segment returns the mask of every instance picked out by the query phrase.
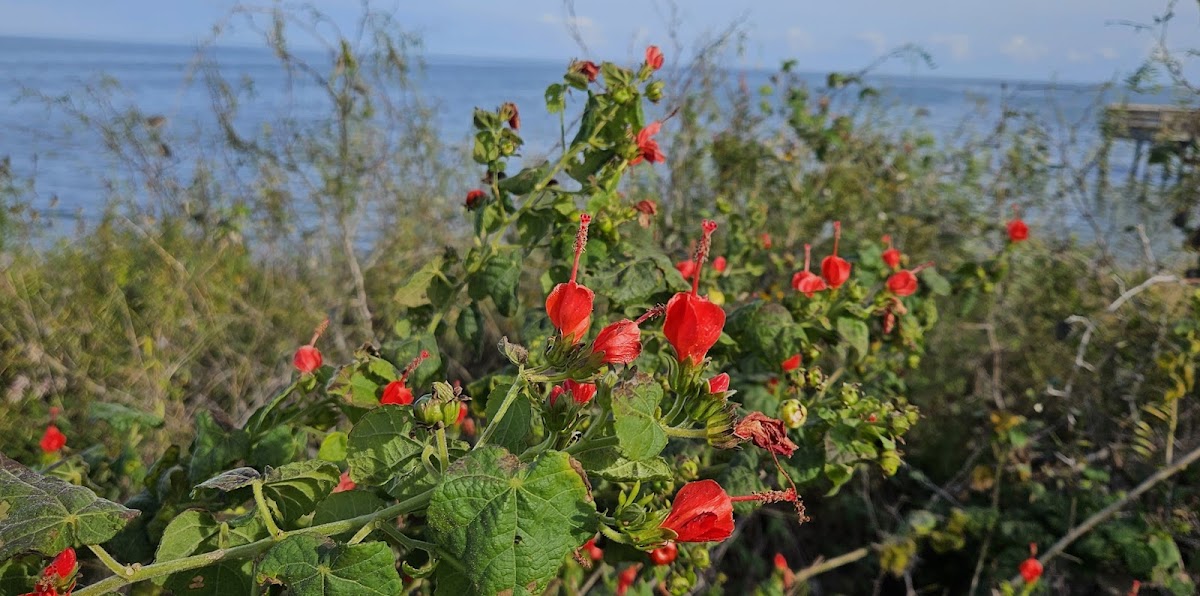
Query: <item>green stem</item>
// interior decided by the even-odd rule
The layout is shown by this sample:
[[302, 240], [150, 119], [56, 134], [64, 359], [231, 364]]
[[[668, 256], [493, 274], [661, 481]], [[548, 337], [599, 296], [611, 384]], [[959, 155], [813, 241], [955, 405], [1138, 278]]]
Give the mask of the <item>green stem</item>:
[[515, 401], [525, 381], [525, 374], [524, 367], [520, 367], [517, 376], [498, 409], [494, 417], [490, 420], [480, 436], [478, 441], [472, 449], [477, 449], [486, 444], [491, 437], [495, 432], [499, 423]]
[[707, 438], [707, 429], [699, 428], [701, 429], [673, 427], [675, 426], [665, 426], [663, 428], [667, 435], [671, 437], [684, 438], [698, 438], [700, 439]]
[[448, 469], [449, 463], [449, 458], [445, 427], [444, 425], [439, 424], [436, 430], [436, 434], [438, 445], [439, 458], [441, 462], [441, 472], [444, 473]]
[[411, 538], [405, 535], [396, 528], [390, 525], [385, 524], [381, 524], [379, 529], [409, 550], [421, 550], [426, 552], [440, 561], [450, 565], [461, 573], [465, 571], [464, 567], [461, 562], [453, 557], [448, 555], [436, 544]]
[[132, 569], [127, 566], [123, 565], [117, 561], [100, 545], [88, 545], [88, 547], [110, 571], [119, 576], [127, 576], [132, 573]]
[[[178, 559], [171, 560], [142, 567], [124, 576], [113, 576], [75, 591], [74, 596], [99, 596], [109, 594], [126, 585], [212, 565], [223, 561], [249, 559], [261, 554], [277, 544], [276, 538], [266, 538], [255, 542], [227, 549], [222, 549]], [[417, 510], [427, 505], [432, 496], [431, 490], [407, 500], [378, 511], [348, 519], [319, 525], [284, 533], [283, 537], [299, 535], [335, 536], [380, 520], [384, 520]]]
[[262, 489], [262, 482], [256, 481], [251, 484], [258, 514], [264, 523], [270, 535], [276, 539], [280, 539], [284, 533], [277, 525], [274, 520], [267, 505]]
[[566, 454], [574, 454], [589, 449], [600, 448], [610, 446], [615, 446], [619, 444], [619, 439], [615, 436], [609, 436], [591, 440], [587, 440], [581, 441], [565, 449]]
[[365, 525], [356, 532], [347, 543], [349, 545], [354, 545], [363, 541], [370, 533], [376, 529], [377, 522], [372, 522]]

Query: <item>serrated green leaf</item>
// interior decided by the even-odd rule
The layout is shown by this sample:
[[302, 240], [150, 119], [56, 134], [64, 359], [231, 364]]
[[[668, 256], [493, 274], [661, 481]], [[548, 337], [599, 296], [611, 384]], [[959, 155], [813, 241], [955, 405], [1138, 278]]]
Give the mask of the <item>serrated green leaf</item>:
[[312, 525], [319, 525], [372, 513], [385, 507], [386, 503], [370, 491], [364, 490], [350, 490], [331, 494], [319, 503], [315, 510]]
[[249, 435], [241, 429], [226, 429], [217, 424], [209, 411], [201, 411], [196, 416], [196, 434], [192, 444], [188, 475], [193, 486], [214, 476], [236, 462], [247, 457], [250, 445]]
[[439, 585], [461, 576], [457, 586], [459, 594], [538, 594], [558, 572], [566, 556], [594, 534], [596, 522], [595, 506], [583, 477], [566, 453], [552, 451], [545, 453], [528, 466], [502, 448], [489, 446], [472, 452], [452, 465], [436, 488], [428, 509], [427, 518], [435, 541], [451, 556], [464, 563], [462, 572], [442, 564], [438, 570]]
[[268, 552], [258, 567], [258, 582], [284, 584], [294, 596], [363, 596], [368, 595], [393, 596], [402, 592], [403, 588], [390, 547], [381, 541], [351, 545], [342, 545], [313, 536], [299, 535], [286, 538]]
[[315, 459], [288, 464], [272, 470], [263, 477], [263, 494], [274, 508], [273, 512], [279, 519], [291, 521], [312, 512], [318, 502], [327, 497], [339, 481], [340, 472], [336, 465]]
[[645, 482], [670, 480], [674, 473], [663, 458], [656, 457], [640, 461], [633, 461], [621, 455], [617, 449], [610, 447], [604, 447], [577, 452], [575, 456], [590, 476], [594, 476], [616, 482], [629, 482], [640, 481]]
[[520, 196], [528, 194], [534, 190], [537, 183], [543, 179], [549, 170], [549, 162], [543, 161], [535, 166], [523, 168], [520, 172], [497, 183], [500, 190]]
[[323, 460], [333, 462], [345, 461], [348, 447], [348, 437], [345, 432], [337, 431], [327, 435], [319, 448], [317, 457]]
[[471, 348], [475, 348], [474, 352], [479, 353], [479, 346], [483, 329], [483, 319], [482, 314], [479, 310], [477, 303], [473, 302], [459, 313], [455, 326], [455, 331], [460, 342], [465, 346]]
[[519, 395], [501, 420], [497, 423], [492, 423], [514, 379], [515, 378], [504, 376], [495, 379], [493, 388], [488, 396], [486, 404], [486, 415], [490, 425], [495, 424], [497, 428], [493, 431], [492, 442], [513, 451], [519, 452], [524, 450], [528, 445], [526, 439], [531, 431], [532, 413], [532, 404], [523, 395]]
[[169, 576], [165, 583], [166, 587], [175, 596], [189, 595], [194, 596], [224, 596], [232, 594], [250, 594], [253, 588], [252, 565], [246, 562], [226, 561], [198, 569]]
[[612, 397], [612, 408], [614, 420], [614, 431], [619, 441], [618, 448], [629, 460], [642, 461], [655, 457], [664, 449], [668, 441], [666, 433], [655, 416], [663, 395], [663, 388], [646, 375], [640, 375], [634, 379], [619, 386], [614, 391]]
[[104, 543], [113, 537], [135, 517], [139, 512], [99, 497], [89, 489], [38, 474], [0, 453], [0, 560], [5, 560], [21, 552], [34, 551], [50, 557], [69, 547]]
[[840, 337], [845, 341], [858, 353], [860, 358], [868, 355], [869, 349], [869, 331], [865, 322], [861, 320], [842, 317], [838, 319], [836, 323], [837, 331]]
[[296, 433], [293, 428], [287, 425], [280, 425], [272, 428], [265, 433], [253, 439], [249, 454], [246, 459], [247, 464], [255, 467], [264, 468], [268, 466], [280, 466], [295, 459], [298, 452], [303, 448], [307, 438], [303, 433]]
[[403, 494], [403, 490], [414, 490], [429, 483], [420, 457], [425, 449], [424, 431], [418, 432], [410, 406], [384, 405], [371, 411], [361, 418], [348, 435], [347, 461], [352, 481], [370, 486], [383, 486], [389, 494]]
[[443, 257], [439, 255], [426, 263], [409, 277], [407, 281], [396, 290], [393, 296], [393, 300], [397, 306], [404, 308], [414, 308], [430, 303], [428, 292], [431, 282], [440, 274], [443, 263]]
[[515, 313], [517, 302], [517, 290], [519, 283], [521, 267], [513, 255], [506, 253], [497, 253], [489, 257], [479, 272], [472, 276], [468, 285], [468, 293], [471, 298], [478, 301], [490, 296], [502, 316], [511, 316]]

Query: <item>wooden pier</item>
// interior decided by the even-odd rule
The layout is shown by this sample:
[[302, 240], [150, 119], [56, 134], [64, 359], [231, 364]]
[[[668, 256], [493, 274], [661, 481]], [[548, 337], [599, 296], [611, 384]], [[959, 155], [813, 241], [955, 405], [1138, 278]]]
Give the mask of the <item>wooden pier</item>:
[[[1114, 138], [1131, 140], [1136, 143], [1133, 161], [1129, 176], [1130, 182], [1136, 181], [1147, 144], [1155, 151], [1166, 150], [1178, 155], [1181, 162], [1177, 173], [1181, 180], [1185, 168], [1196, 165], [1197, 153], [1195, 149], [1200, 142], [1200, 109], [1166, 105], [1144, 104], [1111, 104], [1105, 110], [1104, 125], [1106, 132]], [[1148, 181], [1149, 169], [1148, 163], [1143, 181], [1143, 189]]]

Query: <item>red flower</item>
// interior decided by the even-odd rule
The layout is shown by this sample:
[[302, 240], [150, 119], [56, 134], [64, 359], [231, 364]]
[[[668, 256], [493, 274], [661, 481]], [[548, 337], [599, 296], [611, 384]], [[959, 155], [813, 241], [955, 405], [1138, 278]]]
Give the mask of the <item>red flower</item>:
[[1007, 231], [1010, 241], [1014, 243], [1023, 241], [1027, 239], [1029, 233], [1027, 224], [1019, 218], [1017, 218], [1008, 222], [1007, 227]]
[[308, 344], [298, 348], [293, 357], [293, 363], [296, 369], [303, 374], [307, 374], [311, 373], [322, 366], [323, 360], [321, 353], [315, 346], [316, 342], [327, 327], [329, 322], [327, 318], [320, 324], [316, 328], [313, 336]]
[[1022, 562], [1019, 566], [1019, 573], [1027, 584], [1037, 581], [1043, 573], [1043, 564], [1036, 559], [1037, 547], [1036, 543], [1030, 543], [1030, 557]]
[[660, 306], [648, 311], [635, 321], [625, 319], [609, 325], [600, 331], [593, 344], [593, 353], [603, 353], [603, 362], [609, 364], [629, 364], [638, 358], [642, 348], [639, 325], [643, 322], [662, 313], [664, 308]]
[[702, 480], [685, 484], [676, 495], [670, 513], [660, 526], [675, 533], [675, 540], [681, 542], [701, 542], [722, 541], [731, 535], [734, 528], [731, 498], [715, 480]]
[[773, 561], [775, 568], [783, 574], [783, 582], [785, 589], [790, 589], [794, 582], [794, 574], [789, 566], [785, 557], [780, 553], [776, 553]]
[[840, 221], [834, 221], [834, 244], [833, 253], [822, 260], [821, 269], [823, 277], [830, 287], [835, 289], [841, 286], [848, 280], [851, 270], [851, 264], [838, 256], [838, 246], [840, 238]]
[[918, 280], [916, 276], [912, 271], [906, 270], [900, 270], [888, 277], [886, 284], [889, 291], [899, 297], [904, 297], [912, 294], [918, 289]]
[[637, 211], [643, 214], [652, 216], [657, 214], [658, 210], [657, 205], [653, 200], [640, 200], [634, 207]]
[[565, 389], [560, 385], [555, 385], [551, 390], [548, 399], [550, 406], [554, 406], [560, 396], [565, 393]]
[[590, 215], [582, 214], [580, 218], [581, 223], [576, 236], [574, 262], [569, 281], [555, 286], [547, 297], [545, 305], [547, 313], [553, 325], [558, 329], [565, 340], [573, 344], [578, 343], [586, 333], [590, 325], [594, 298], [593, 290], [576, 283], [580, 257], [586, 244], [588, 226], [591, 220]]
[[629, 162], [631, 166], [641, 163], [643, 159], [652, 163], [656, 163], [665, 161], [665, 156], [661, 151], [657, 141], [651, 138], [661, 130], [661, 122], [655, 121], [649, 124], [636, 134], [635, 140], [640, 154]]
[[342, 472], [339, 479], [339, 482], [332, 492], [337, 493], [348, 491], [356, 488], [356, 484], [350, 478], [348, 472]]
[[736, 424], [734, 429], [733, 434], [739, 438], [753, 442], [757, 446], [767, 450], [774, 454], [790, 457], [798, 447], [788, 438], [786, 427], [782, 421], [768, 417], [760, 412], [752, 412]]
[[675, 267], [683, 277], [685, 281], [690, 281], [693, 276], [697, 273], [698, 269], [696, 262], [690, 259], [682, 261], [675, 264]]
[[781, 363], [781, 367], [784, 372], [788, 372], [798, 369], [801, 363], [801, 355], [797, 353], [787, 359]]
[[575, 71], [581, 73], [587, 78], [589, 82], [594, 82], [596, 79], [600, 71], [598, 66], [593, 61], [581, 61], [575, 63]]
[[487, 197], [483, 190], [479, 189], [474, 189], [467, 193], [465, 201], [465, 207], [469, 210], [474, 210], [480, 207]]
[[618, 583], [616, 591], [616, 596], [625, 596], [628, 590], [636, 580], [641, 564], [637, 564], [626, 568], [618, 576]]
[[656, 45], [651, 45], [647, 47], [645, 54], [645, 62], [654, 70], [658, 70], [662, 68], [664, 61], [664, 56], [660, 49]]
[[507, 121], [511, 129], [515, 131], [518, 131], [520, 127], [520, 118], [519, 111], [515, 103], [507, 102], [501, 107], [501, 113], [508, 112], [509, 114]]
[[462, 421], [461, 429], [463, 434], [469, 437], [474, 437], [476, 432], [476, 428], [475, 424], [474, 419], [468, 418]]
[[76, 554], [73, 548], [68, 547], [57, 555], [44, 570], [44, 576], [48, 578], [56, 577], [60, 579], [67, 579], [74, 573], [77, 561]]
[[770, 250], [773, 245], [772, 239], [769, 233], [764, 232], [760, 236], [760, 241], [761, 245], [764, 250]]
[[677, 545], [673, 542], [667, 542], [662, 546], [652, 550], [649, 555], [651, 561], [654, 565], [661, 566], [669, 565], [676, 560], [678, 551]]
[[682, 292], [675, 294], [667, 304], [663, 332], [675, 351], [677, 359], [682, 363], [687, 361], [697, 365], [703, 360], [707, 352], [720, 337], [726, 315], [722, 308], [697, 294], [703, 264], [706, 259], [711, 241], [711, 235], [718, 225], [709, 219], [703, 223], [704, 234], [694, 261], [698, 264], [696, 273], [692, 278], [692, 288], [690, 293]]
[[597, 385], [590, 383], [582, 383], [569, 379], [563, 382], [563, 388], [565, 393], [569, 393], [576, 404], [584, 405], [590, 402], [597, 392]]
[[423, 350], [402, 372], [400, 378], [389, 383], [385, 387], [379, 400], [379, 404], [410, 405], [414, 402], [414, 394], [405, 384], [409, 376], [422, 362], [430, 357], [429, 351]]
[[882, 254], [883, 260], [891, 270], [899, 267], [902, 256], [901, 252], [893, 247], [890, 235], [884, 235], [883, 240], [888, 247]]
[[776, 569], [780, 570], [789, 569], [789, 566], [787, 561], [783, 554], [777, 552], [774, 556], [773, 563]]
[[713, 377], [708, 380], [709, 392], [713, 394], [723, 393], [729, 390], [730, 378], [727, 373], [722, 373]]
[[62, 449], [67, 442], [67, 438], [54, 424], [50, 424], [46, 428], [44, 433], [40, 441], [40, 446], [44, 453], [54, 453]]
[[456, 425], [462, 424], [468, 413], [468, 408], [465, 403], [460, 402], [460, 407], [456, 419], [454, 423]]
[[723, 256], [718, 256], [713, 261], [713, 269], [719, 273], [724, 273], [727, 267], [727, 259]]
[[603, 557], [603, 550], [595, 545], [595, 538], [591, 538], [581, 547], [592, 561], [600, 561]]
[[805, 244], [805, 259], [804, 270], [796, 273], [792, 279], [792, 287], [797, 291], [802, 292], [807, 298], [812, 298], [815, 293], [819, 291], [823, 291], [828, 288], [824, 279], [810, 272], [811, 245]]

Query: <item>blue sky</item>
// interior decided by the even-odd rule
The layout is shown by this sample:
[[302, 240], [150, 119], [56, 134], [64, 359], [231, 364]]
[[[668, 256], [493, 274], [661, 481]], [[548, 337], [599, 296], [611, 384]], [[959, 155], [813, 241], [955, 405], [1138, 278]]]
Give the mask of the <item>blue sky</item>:
[[[784, 58], [796, 58], [804, 71], [859, 68], [881, 54], [904, 43], [918, 43], [932, 54], [938, 66], [932, 72], [905, 62], [893, 62], [885, 70], [900, 73], [1081, 81], [1105, 80], [1130, 71], [1150, 52], [1151, 35], [1117, 24], [1120, 20], [1147, 22], [1167, 4], [1164, 0], [828, 0], [676, 0], [681, 12], [680, 36], [688, 50], [696, 38], [743, 18], [747, 37], [739, 65], [773, 68]], [[543, 57], [558, 59], [584, 54], [563, 25], [570, 18], [561, 0], [375, 0], [373, 6], [395, 12], [397, 19], [422, 36], [428, 53], [502, 57]], [[11, 35], [191, 43], [201, 39], [235, 2], [231, 0], [0, 0], [0, 35]], [[637, 57], [646, 43], [655, 42], [669, 49], [668, 30], [670, 3], [660, 0], [576, 0], [574, 20], [591, 56], [616, 59]], [[1195, 0], [1181, 1], [1173, 38], [1180, 44], [1199, 39], [1200, 18]], [[349, 28], [360, 7], [359, 0], [314, 0], [310, 2]], [[250, 38], [234, 36], [233, 42], [247, 43]]]

